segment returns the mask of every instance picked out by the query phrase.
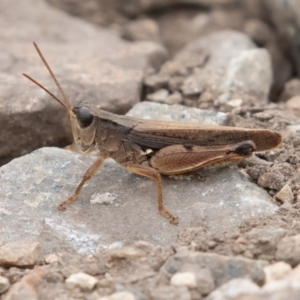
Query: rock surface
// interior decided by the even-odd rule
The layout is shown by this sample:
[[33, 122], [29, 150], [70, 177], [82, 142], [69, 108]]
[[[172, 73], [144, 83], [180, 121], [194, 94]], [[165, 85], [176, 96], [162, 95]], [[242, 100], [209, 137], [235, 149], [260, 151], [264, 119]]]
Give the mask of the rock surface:
[[[236, 31], [226, 30], [217, 32], [201, 37], [190, 42], [181, 50], [177, 53], [172, 61], [167, 61], [157, 74], [150, 74], [146, 77], [145, 82], [152, 94], [154, 89], [154, 91], [159, 91], [163, 88], [182, 93], [185, 104], [194, 105], [205, 107], [209, 105], [226, 110], [242, 106], [246, 103], [250, 105], [266, 104], [270, 90], [273, 77], [270, 54], [264, 49], [258, 49], [252, 41], [246, 35]], [[158, 96], [157, 92], [148, 96], [151, 99]], [[159, 101], [163, 102], [163, 98]]]
[[[180, 218], [179, 226], [170, 225], [167, 219], [161, 216], [157, 210], [156, 187], [151, 180], [130, 174], [112, 160], [107, 160], [99, 172], [84, 188], [78, 201], [62, 212], [57, 210], [57, 205], [71, 195], [83, 174], [96, 158], [83, 158], [69, 151], [53, 148], [43, 148], [21, 158], [14, 160], [0, 169], [0, 194], [7, 195], [0, 204], [1, 243], [20, 239], [24, 237], [30, 241], [40, 241], [44, 253], [52, 253], [63, 249], [84, 254], [96, 252], [102, 248], [112, 249], [140, 239], [159, 244], [166, 245], [176, 241], [178, 233], [190, 226], [206, 226], [214, 232], [225, 232], [235, 228], [248, 218], [270, 215], [276, 212], [277, 207], [268, 201], [269, 197], [265, 191], [249, 181], [234, 168], [212, 169], [202, 173], [207, 177], [204, 183], [196, 179], [188, 181], [163, 178], [165, 206]], [[197, 119], [204, 119], [208, 116], [211, 125], [213, 114], [216, 125], [226, 121], [226, 114], [215, 114], [175, 106], [169, 111], [168, 118], [174, 120]], [[137, 114], [146, 118], [163, 116], [167, 105], [149, 104], [145, 102], [137, 106]], [[136, 115], [133, 109], [129, 115]]]

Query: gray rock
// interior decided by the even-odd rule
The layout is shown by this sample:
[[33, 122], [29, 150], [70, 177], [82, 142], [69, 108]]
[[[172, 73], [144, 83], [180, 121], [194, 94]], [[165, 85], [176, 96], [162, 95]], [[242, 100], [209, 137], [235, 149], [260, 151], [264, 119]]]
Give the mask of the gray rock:
[[270, 56], [268, 52], [264, 49], [251, 49], [249, 50], [241, 51], [236, 57], [231, 59], [227, 71], [226, 78], [225, 78], [227, 87], [226, 90], [230, 92], [230, 89], [241, 89], [249, 93], [254, 92], [258, 94], [261, 94], [264, 99], [267, 99], [272, 81], [272, 69]]
[[160, 45], [150, 42], [128, 43], [120, 39], [110, 30], [97, 27], [85, 22], [67, 15], [49, 6], [43, 1], [30, 0], [25, 3], [19, 0], [12, 2], [1, 0], [0, 21], [1, 30], [0, 63], [1, 84], [0, 89], [0, 125], [1, 129], [0, 138], [0, 165], [15, 157], [26, 153], [44, 145], [63, 145], [70, 141], [70, 133], [68, 121], [64, 119], [65, 113], [62, 107], [42, 90], [25, 79], [21, 74], [26, 73], [34, 77], [56, 95], [61, 98], [56, 87], [32, 45], [31, 41], [36, 41], [40, 47], [73, 105], [82, 100], [88, 100], [93, 103], [115, 112], [125, 112], [135, 103], [139, 101], [144, 71], [148, 66], [157, 67], [166, 59], [167, 54], [165, 49]]
[[[4, 195], [0, 204], [0, 242], [3, 243], [24, 238], [30, 241], [40, 241], [44, 253], [51, 253], [65, 250], [78, 252], [82, 254], [93, 253], [103, 248], [118, 248], [124, 244], [139, 240], [165, 245], [176, 242], [179, 232], [192, 225], [202, 226], [203, 222], [214, 232], [222, 232], [234, 229], [248, 218], [265, 216], [275, 213], [278, 207], [268, 201], [269, 197], [265, 191], [249, 181], [234, 168], [210, 169], [202, 173], [206, 178], [206, 182], [199, 182], [196, 178], [190, 181], [177, 181], [164, 177], [163, 182], [165, 206], [180, 218], [179, 226], [172, 226], [167, 219], [160, 215], [157, 208], [156, 187], [153, 181], [131, 174], [111, 160], [107, 160], [98, 173], [84, 188], [78, 200], [63, 212], [57, 210], [57, 205], [72, 194], [84, 173], [97, 157], [83, 158], [69, 151], [55, 148], [42, 148], [30, 154], [14, 160], [0, 169], [0, 195]], [[226, 114], [198, 111], [192, 108], [188, 109], [181, 106], [172, 106], [146, 103], [138, 104], [128, 115], [162, 119], [163, 114], [169, 120], [193, 121], [204, 120], [208, 115], [210, 124], [219, 124], [226, 121]]]
[[181, 251], [170, 257], [161, 269], [161, 273], [168, 277], [170, 277], [177, 272], [179, 272], [184, 266], [186, 271], [188, 264], [191, 268], [195, 265], [203, 269], [208, 269], [211, 273], [215, 283], [216, 287], [218, 287], [232, 279], [237, 278], [244, 278], [249, 279], [258, 284], [262, 284], [264, 281], [264, 273], [263, 268], [268, 262], [261, 260], [253, 260], [241, 257], [230, 257], [212, 253]]
[[167, 89], [173, 91], [182, 92], [185, 103], [207, 107], [208, 103], [204, 102], [211, 102], [214, 107], [221, 107], [226, 110], [241, 107], [245, 102], [248, 105], [259, 105], [267, 103], [270, 90], [272, 84], [273, 74], [270, 55], [267, 50], [257, 48], [248, 36], [240, 32], [229, 30], [219, 31], [196, 38], [181, 49], [174, 57], [172, 61], [167, 61], [156, 74], [148, 74], [145, 79], [145, 84], [151, 93], [159, 89]]
[[195, 72], [186, 78], [182, 87], [184, 95], [198, 94], [207, 91], [212, 92], [221, 104], [237, 98], [242, 95], [247, 98], [253, 98], [266, 103], [272, 80], [272, 71], [270, 55], [266, 50], [257, 48], [247, 36], [241, 33], [227, 30], [213, 33], [190, 42], [176, 57], [190, 53], [195, 53], [204, 49], [209, 54], [209, 58], [203, 68]]

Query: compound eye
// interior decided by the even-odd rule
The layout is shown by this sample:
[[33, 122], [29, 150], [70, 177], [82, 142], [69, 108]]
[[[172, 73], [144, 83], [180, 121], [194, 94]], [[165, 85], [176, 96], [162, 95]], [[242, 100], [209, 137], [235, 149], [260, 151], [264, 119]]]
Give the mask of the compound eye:
[[84, 106], [83, 106], [79, 108], [76, 114], [77, 119], [81, 128], [85, 128], [91, 125], [93, 121], [94, 116], [93, 115], [90, 111], [90, 109]]
[[236, 148], [234, 152], [240, 155], [244, 156], [248, 156], [252, 154], [255, 151], [256, 147], [254, 143], [250, 141], [249, 141], [242, 143]]

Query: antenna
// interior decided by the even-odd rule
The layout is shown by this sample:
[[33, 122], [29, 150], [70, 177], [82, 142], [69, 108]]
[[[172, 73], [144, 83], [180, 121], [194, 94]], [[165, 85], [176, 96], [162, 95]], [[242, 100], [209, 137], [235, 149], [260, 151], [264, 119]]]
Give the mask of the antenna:
[[69, 111], [70, 109], [59, 99], [52, 93], [46, 88], [41, 84], [34, 79], [28, 75], [24, 73], [21, 74], [30, 80], [41, 88], [45, 91], [51, 96], [58, 102], [67, 110]]
[[58, 88], [62, 96], [63, 96], [64, 102], [60, 100], [52, 93], [46, 88], [44, 86], [28, 75], [23, 73], [23, 75], [41, 88], [45, 91], [57, 101], [66, 109], [70, 112], [72, 108], [72, 106], [68, 98], [64, 92], [56, 77], [53, 72], [42, 53], [39, 48], [35, 42], [33, 42], [33, 44], [41, 59], [49, 72], [51, 76]]

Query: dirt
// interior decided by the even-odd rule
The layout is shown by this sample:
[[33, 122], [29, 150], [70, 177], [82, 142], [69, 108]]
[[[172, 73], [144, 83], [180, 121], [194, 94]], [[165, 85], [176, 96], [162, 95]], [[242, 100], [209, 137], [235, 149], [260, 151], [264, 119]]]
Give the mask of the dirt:
[[235, 232], [229, 232], [224, 235], [218, 236], [212, 235], [203, 228], [201, 231], [192, 228], [180, 237], [183, 245], [187, 245], [192, 243], [192, 247], [198, 251], [212, 252], [225, 255], [241, 255], [248, 258], [265, 259], [271, 262], [277, 261], [275, 255], [277, 243], [282, 236], [292, 236], [298, 234], [300, 224], [299, 217], [300, 215], [299, 208], [295, 207], [280, 208], [278, 212], [274, 215], [269, 217], [265, 217], [261, 219], [250, 219], [241, 225], [239, 229]]
[[[67, 253], [57, 254], [57, 260], [48, 265], [43, 260], [32, 270], [13, 267], [8, 269], [0, 268], [0, 275], [9, 279], [11, 286], [39, 269], [43, 270], [37, 289], [37, 299], [74, 299], [100, 299], [100, 295], [109, 295], [120, 290], [132, 291], [137, 297], [136, 299], [161, 299], [165, 293], [164, 289], [171, 288], [175, 299], [179, 299], [180, 291], [175, 293], [168, 280], [161, 273], [163, 266], [169, 258], [185, 248], [192, 252], [216, 253], [224, 256], [266, 260], [270, 263], [278, 261], [276, 257], [277, 245], [281, 238], [299, 234], [300, 224], [300, 212], [298, 206], [291, 206], [286, 208], [280, 208], [277, 214], [267, 218], [250, 220], [246, 222], [235, 232], [228, 232], [221, 236], [213, 235], [204, 228], [190, 228], [179, 236], [179, 244], [166, 247], [156, 246], [142, 242], [138, 242], [126, 248], [111, 251], [103, 251], [95, 255], [87, 257]], [[90, 292], [80, 288], [68, 289], [65, 285], [65, 281], [69, 276], [79, 272], [84, 272], [98, 279], [97, 288]], [[200, 299], [202, 294], [192, 289], [193, 299]], [[154, 289], [158, 294], [153, 298]], [[289, 248], [289, 243], [285, 242], [285, 247]]]

